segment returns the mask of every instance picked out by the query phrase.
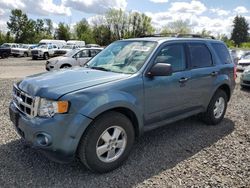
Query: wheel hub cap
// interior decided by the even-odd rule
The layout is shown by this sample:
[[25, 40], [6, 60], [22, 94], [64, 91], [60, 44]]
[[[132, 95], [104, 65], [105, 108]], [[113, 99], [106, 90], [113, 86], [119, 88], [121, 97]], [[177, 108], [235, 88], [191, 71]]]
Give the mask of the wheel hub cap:
[[127, 136], [125, 131], [122, 127], [118, 126], [114, 126], [110, 127], [103, 132], [99, 138], [96, 145], [96, 153], [99, 159], [102, 161], [107, 163], [112, 162], [119, 158], [123, 153], [126, 147], [127, 141]]
[[215, 103], [214, 110], [214, 117], [217, 119], [221, 117], [224, 111], [225, 105], [225, 101], [223, 97], [219, 97], [216, 101]]

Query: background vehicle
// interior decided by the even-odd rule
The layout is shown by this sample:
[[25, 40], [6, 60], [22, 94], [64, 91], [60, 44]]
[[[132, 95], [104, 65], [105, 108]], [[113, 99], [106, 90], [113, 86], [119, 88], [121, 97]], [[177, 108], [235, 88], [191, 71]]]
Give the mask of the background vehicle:
[[65, 45], [67, 44], [65, 40], [56, 40], [46, 39], [42, 39], [39, 43], [39, 45], [53, 45], [53, 44], [57, 46], [59, 48], [60, 48]]
[[12, 54], [14, 57], [21, 56], [26, 57], [31, 56], [31, 51], [32, 45], [27, 45], [23, 44], [21, 45], [17, 48], [13, 48], [12, 50]]
[[2, 46], [0, 46], [0, 57], [3, 58], [8, 58], [10, 56], [11, 52], [11, 48]]
[[240, 80], [240, 84], [242, 88], [249, 87], [250, 89], [250, 66], [247, 66], [241, 75]]
[[74, 66], [84, 66], [87, 61], [88, 61], [100, 52], [101, 52], [102, 48], [83, 48], [81, 49], [77, 49], [69, 51], [68, 53], [62, 56], [53, 58], [47, 61], [46, 66], [46, 70], [50, 71], [51, 70], [57, 70], [63, 68], [68, 68]]
[[48, 44], [50, 45], [41, 45], [36, 48], [35, 48], [31, 50], [32, 58], [33, 59], [35, 59], [42, 58], [46, 60], [50, 58], [48, 57], [53, 57], [54, 55], [55, 50], [58, 49], [57, 45], [53, 44], [54, 45]]
[[13, 87], [14, 96], [9, 109], [11, 119], [20, 135], [33, 145], [59, 160], [69, 160], [78, 155], [82, 163], [92, 171], [104, 173], [119, 167], [128, 157], [133, 145], [136, 136], [142, 135], [144, 132], [193, 115], [200, 114], [202, 120], [209, 125], [216, 125], [222, 121], [235, 85], [236, 72], [227, 48], [223, 42], [210, 39], [192, 38], [164, 38], [153, 37], [149, 38], [140, 38], [123, 40], [112, 43], [86, 64], [85, 68], [75, 68], [59, 71], [49, 72], [28, 77]]
[[81, 48], [79, 46], [75, 45], [66, 45], [61, 48], [56, 50], [55, 49], [54, 56], [61, 56], [72, 50], [79, 48]]
[[96, 47], [100, 47], [100, 45], [96, 44], [88, 44], [84, 46], [87, 48]]
[[5, 43], [1, 45], [1, 47], [6, 48], [10, 48], [11, 50], [11, 55], [12, 53], [12, 49], [14, 48], [18, 48], [19, 46], [19, 44], [13, 43]]
[[242, 58], [238, 61], [237, 70], [242, 71], [244, 71], [246, 67], [250, 65], [250, 52], [247, 53], [241, 57]]
[[67, 45], [73, 45], [81, 47], [84, 47], [85, 45], [85, 41], [72, 40], [68, 40], [70, 41], [67, 41]]

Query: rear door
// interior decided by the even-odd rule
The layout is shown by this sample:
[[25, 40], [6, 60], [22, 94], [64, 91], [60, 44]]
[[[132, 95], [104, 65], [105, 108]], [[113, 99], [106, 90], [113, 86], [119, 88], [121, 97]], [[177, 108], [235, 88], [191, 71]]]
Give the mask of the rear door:
[[187, 44], [188, 48], [188, 52], [190, 64], [190, 80], [189, 78], [190, 89], [192, 90], [192, 94], [190, 97], [190, 101], [192, 102], [192, 106], [199, 106], [205, 108], [208, 102], [211, 91], [214, 89], [215, 83], [216, 78], [219, 73], [219, 69], [215, 64], [213, 60], [213, 57], [208, 45], [206, 43], [198, 42], [191, 42]]

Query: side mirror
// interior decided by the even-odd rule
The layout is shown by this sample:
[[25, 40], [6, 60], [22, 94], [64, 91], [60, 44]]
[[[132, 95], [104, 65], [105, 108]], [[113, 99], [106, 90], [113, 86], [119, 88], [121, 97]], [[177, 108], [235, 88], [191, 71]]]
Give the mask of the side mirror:
[[156, 76], [168, 76], [172, 75], [172, 66], [170, 64], [162, 63], [157, 63], [152, 67], [151, 67], [150, 71], [146, 74], [151, 77]]

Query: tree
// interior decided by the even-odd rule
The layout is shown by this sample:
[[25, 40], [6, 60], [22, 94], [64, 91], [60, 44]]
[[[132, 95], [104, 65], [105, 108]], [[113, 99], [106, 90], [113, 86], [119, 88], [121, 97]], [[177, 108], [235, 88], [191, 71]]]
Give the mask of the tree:
[[27, 15], [20, 10], [19, 9], [15, 9], [11, 11], [10, 20], [11, 21], [7, 22], [7, 26], [11, 33], [14, 34], [15, 38], [15, 42], [20, 42], [18, 43], [25, 42], [31, 41], [30, 40], [34, 34], [34, 23], [33, 21], [28, 19]]
[[66, 40], [66, 41], [70, 39], [71, 37], [70, 28], [67, 24], [61, 23], [59, 23], [58, 27], [55, 32], [55, 38], [59, 40]]
[[240, 16], [237, 15], [234, 19], [233, 22], [233, 30], [231, 36], [231, 40], [233, 40], [236, 46], [240, 46], [241, 43], [246, 42], [247, 42], [248, 38], [248, 35], [249, 25], [244, 17]]
[[45, 29], [46, 35], [52, 37], [53, 31], [54, 27], [53, 29], [53, 24], [51, 19], [44, 19], [45, 25]]
[[171, 22], [166, 26], [163, 28], [162, 33], [162, 34], [175, 33], [182, 34], [186, 34], [191, 33], [191, 27], [189, 23], [189, 21], [177, 20], [178, 21]]
[[95, 40], [93, 36], [93, 32], [91, 28], [86, 19], [83, 19], [75, 25], [75, 33], [78, 40], [82, 40], [86, 42], [87, 44], [90, 43], [95, 43]]

